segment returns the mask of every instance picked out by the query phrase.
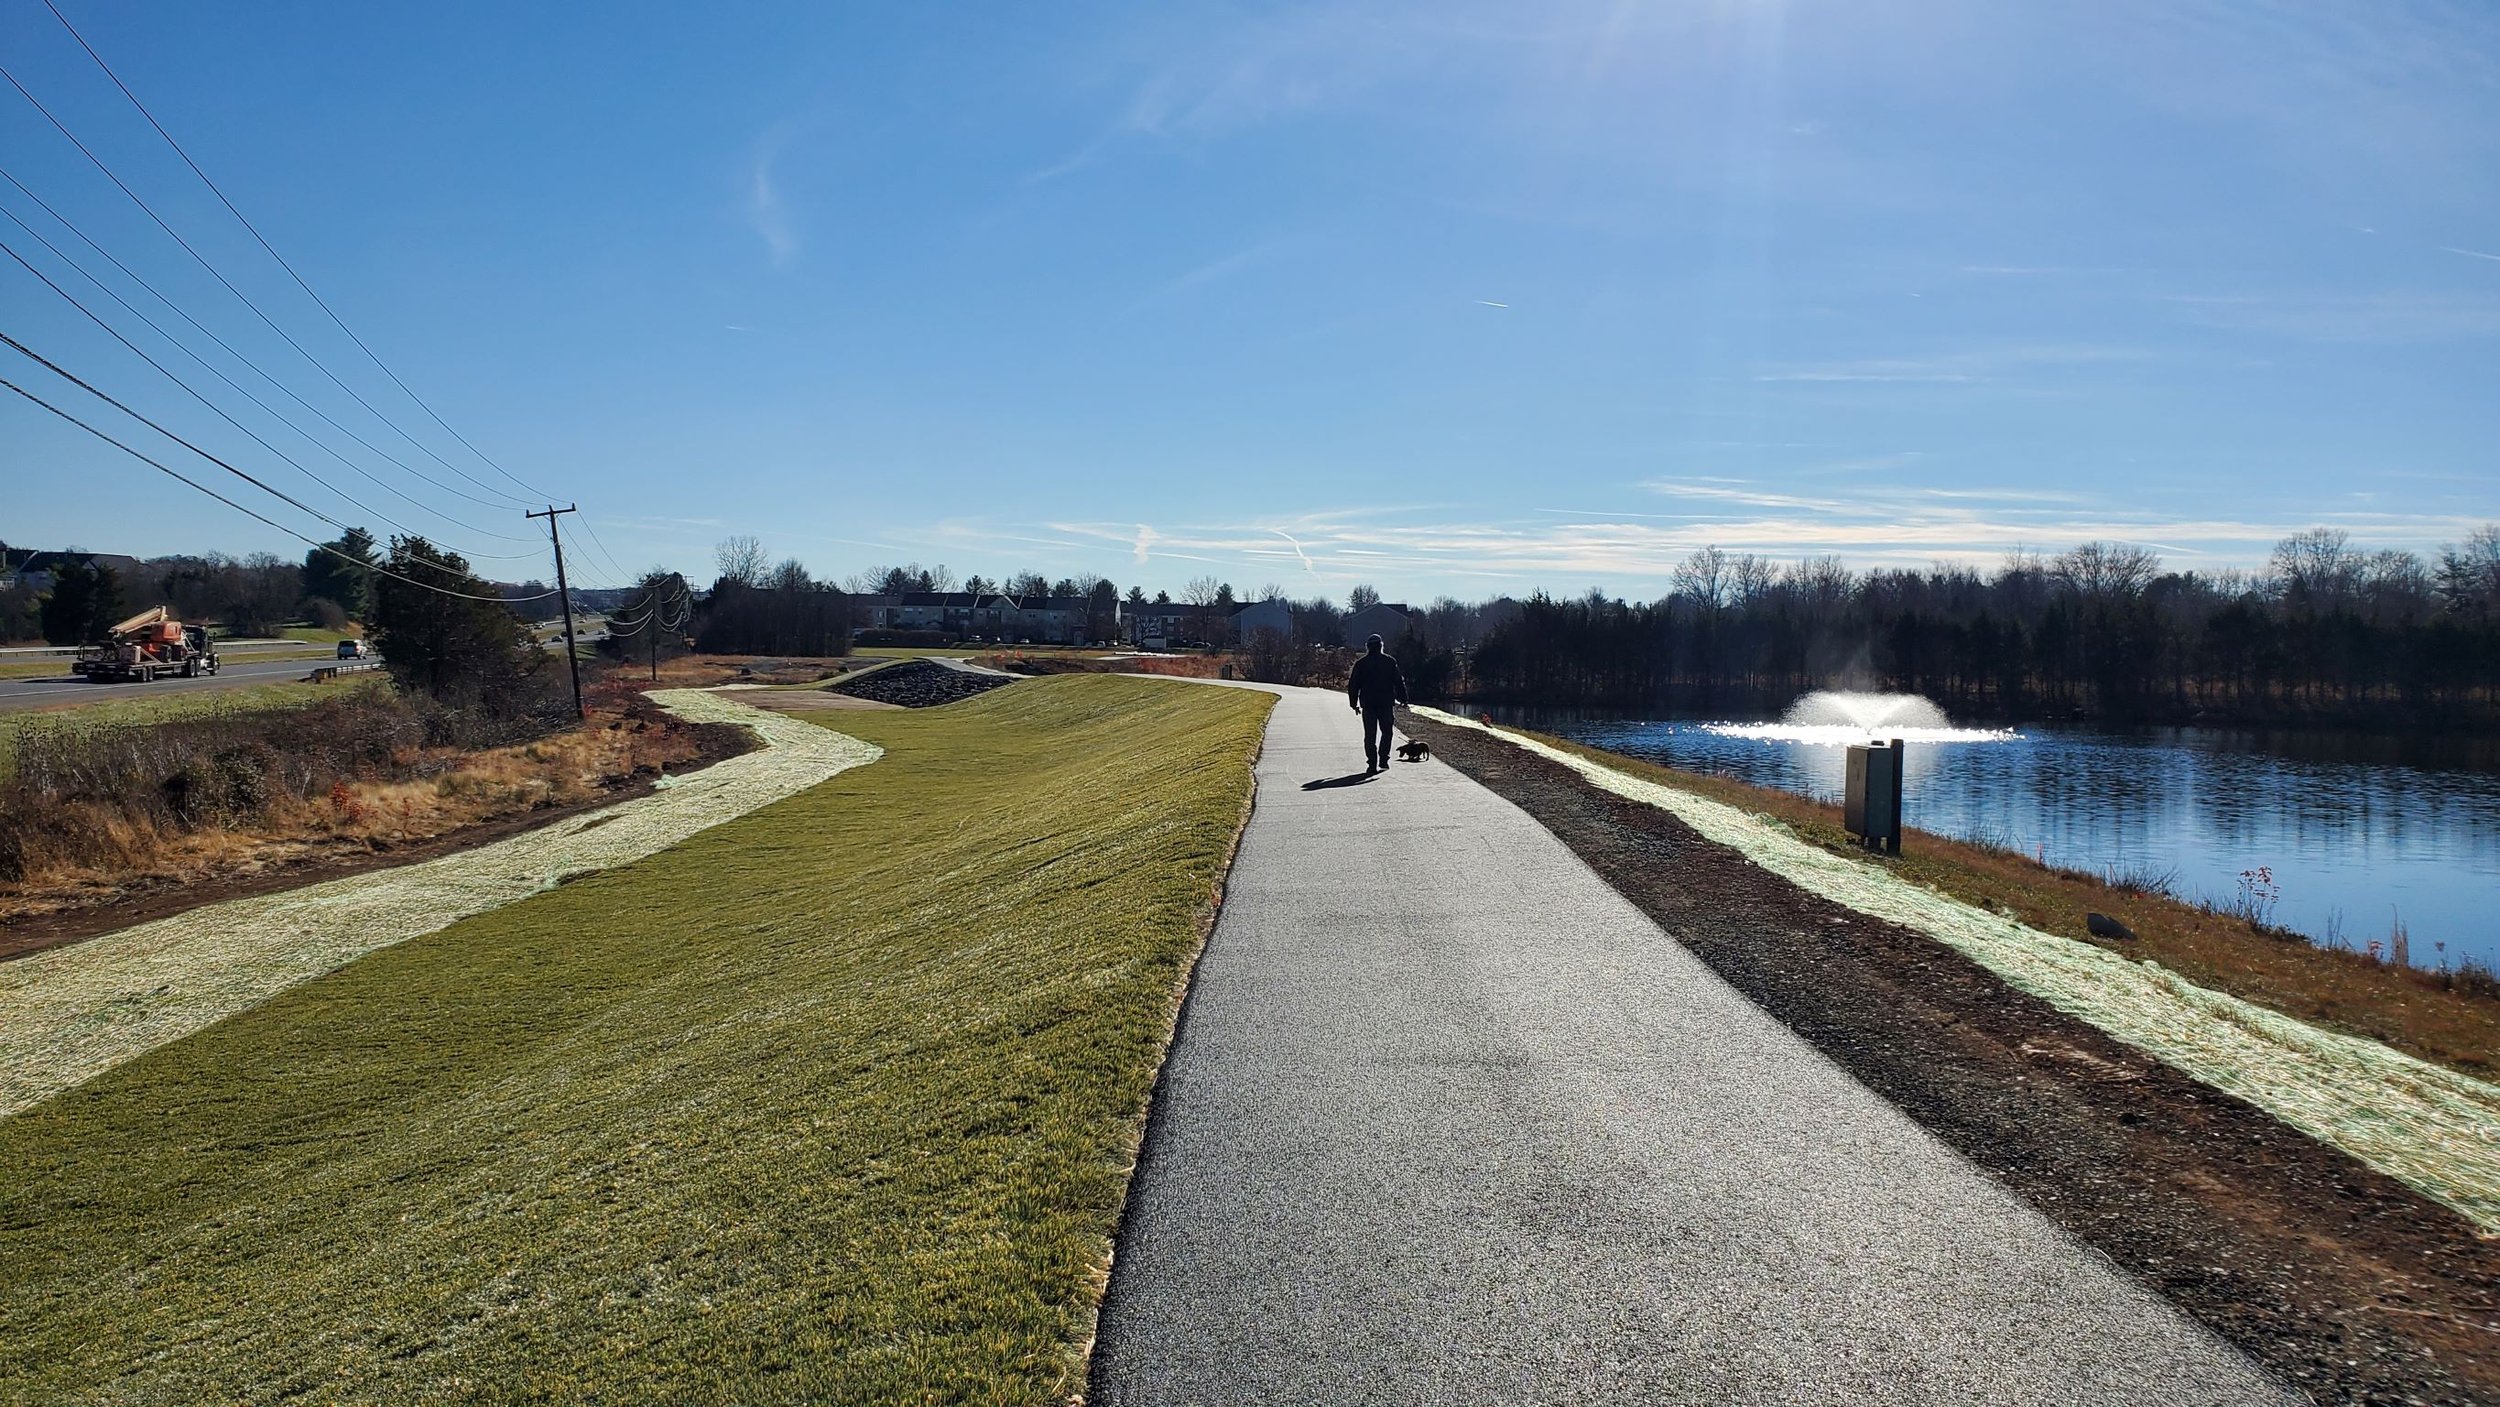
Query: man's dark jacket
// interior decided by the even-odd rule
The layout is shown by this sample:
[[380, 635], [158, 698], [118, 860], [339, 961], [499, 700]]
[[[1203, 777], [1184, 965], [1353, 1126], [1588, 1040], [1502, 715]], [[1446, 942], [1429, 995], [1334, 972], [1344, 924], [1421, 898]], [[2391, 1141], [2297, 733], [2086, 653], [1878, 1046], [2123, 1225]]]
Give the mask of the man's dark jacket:
[[1348, 690], [1350, 699], [1366, 712], [1389, 712], [1396, 703], [1408, 702], [1406, 683], [1393, 656], [1382, 653], [1367, 653], [1357, 661], [1350, 672]]

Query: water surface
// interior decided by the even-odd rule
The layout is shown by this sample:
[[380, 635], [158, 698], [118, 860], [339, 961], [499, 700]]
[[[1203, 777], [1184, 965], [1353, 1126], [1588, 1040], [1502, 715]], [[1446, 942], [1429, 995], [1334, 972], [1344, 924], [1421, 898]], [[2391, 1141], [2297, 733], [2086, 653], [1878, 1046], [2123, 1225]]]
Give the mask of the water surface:
[[[2412, 736], [2177, 727], [2126, 729], [2020, 723], [2009, 728], [1957, 728], [1942, 716], [1875, 719], [1875, 734], [1908, 740], [1905, 824], [1940, 834], [2005, 844], [2058, 866], [2092, 872], [2162, 874], [2183, 897], [2226, 902], [2244, 893], [2243, 872], [2270, 871], [2275, 922], [2323, 942], [2386, 950], [2398, 923], [2409, 931], [2409, 961], [2431, 969], [2468, 958], [2500, 968], [2500, 741]], [[1493, 708], [1495, 718], [1633, 756], [1838, 802], [1847, 741], [1869, 735], [1861, 725], [1819, 715], [1776, 722], [1638, 718], [1612, 711]]]

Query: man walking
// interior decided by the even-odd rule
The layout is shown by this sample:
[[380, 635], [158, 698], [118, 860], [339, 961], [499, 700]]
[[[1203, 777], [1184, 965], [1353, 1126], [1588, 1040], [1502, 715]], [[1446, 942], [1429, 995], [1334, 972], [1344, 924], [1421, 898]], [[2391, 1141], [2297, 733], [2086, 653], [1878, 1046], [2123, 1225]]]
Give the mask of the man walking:
[[1381, 635], [1369, 635], [1366, 654], [1354, 664], [1349, 676], [1348, 692], [1350, 706], [1362, 715], [1368, 774], [1387, 770], [1393, 740], [1394, 706], [1408, 702], [1406, 683], [1394, 658], [1386, 653]]

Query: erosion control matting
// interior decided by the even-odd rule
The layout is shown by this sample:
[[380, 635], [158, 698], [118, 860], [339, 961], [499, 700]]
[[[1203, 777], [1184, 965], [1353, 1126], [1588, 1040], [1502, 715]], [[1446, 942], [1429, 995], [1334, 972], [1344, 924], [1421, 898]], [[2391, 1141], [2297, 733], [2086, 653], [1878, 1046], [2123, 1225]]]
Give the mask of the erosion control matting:
[[2023, 992], [1931, 937], [1812, 896], [1698, 833], [1664, 810], [1603, 792], [1572, 770], [1489, 734], [1412, 717], [1407, 726], [1440, 756], [1543, 822], [1610, 883], [1739, 990], [2056, 1221], [2288, 1380], [2329, 1401], [2500, 1402], [2500, 1244], [2480, 1237], [2463, 1217], [2239, 1100], [2192, 1079]]
[[578, 876], [628, 864], [879, 757], [879, 748], [838, 733], [749, 708], [702, 690], [662, 690], [650, 697], [691, 723], [731, 722], [753, 729], [766, 746], [581, 819], [412, 865], [209, 906], [0, 965], [0, 1118], [17, 1113], [144, 1053], [243, 1011], [368, 953], [533, 896]]

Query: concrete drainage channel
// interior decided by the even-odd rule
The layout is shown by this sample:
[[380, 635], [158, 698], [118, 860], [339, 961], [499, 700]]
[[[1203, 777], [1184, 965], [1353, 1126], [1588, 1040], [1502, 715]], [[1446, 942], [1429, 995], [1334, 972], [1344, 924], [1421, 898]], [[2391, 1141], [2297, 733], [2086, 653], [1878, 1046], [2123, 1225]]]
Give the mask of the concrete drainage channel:
[[625, 865], [883, 756], [873, 744], [698, 690], [654, 690], [651, 699], [688, 721], [737, 723], [759, 734], [764, 747], [671, 782], [649, 795], [484, 846], [403, 867], [213, 905], [0, 965], [0, 1117], [12, 1115], [118, 1065], [375, 951], [528, 897], [579, 875]]
[[1873, 864], [1835, 855], [1801, 841], [1777, 822], [1603, 766], [1579, 755], [1439, 710], [1416, 709], [1436, 722], [1486, 733], [1571, 769], [1604, 791], [1666, 810], [1693, 829], [1814, 895], [1935, 938], [2022, 990], [2364, 1162], [2464, 1215], [2486, 1235], [2500, 1235], [2500, 1088], [2372, 1042], [2329, 1032], [2234, 997], [2194, 985], [2159, 965], [2041, 931], [1909, 883]]

